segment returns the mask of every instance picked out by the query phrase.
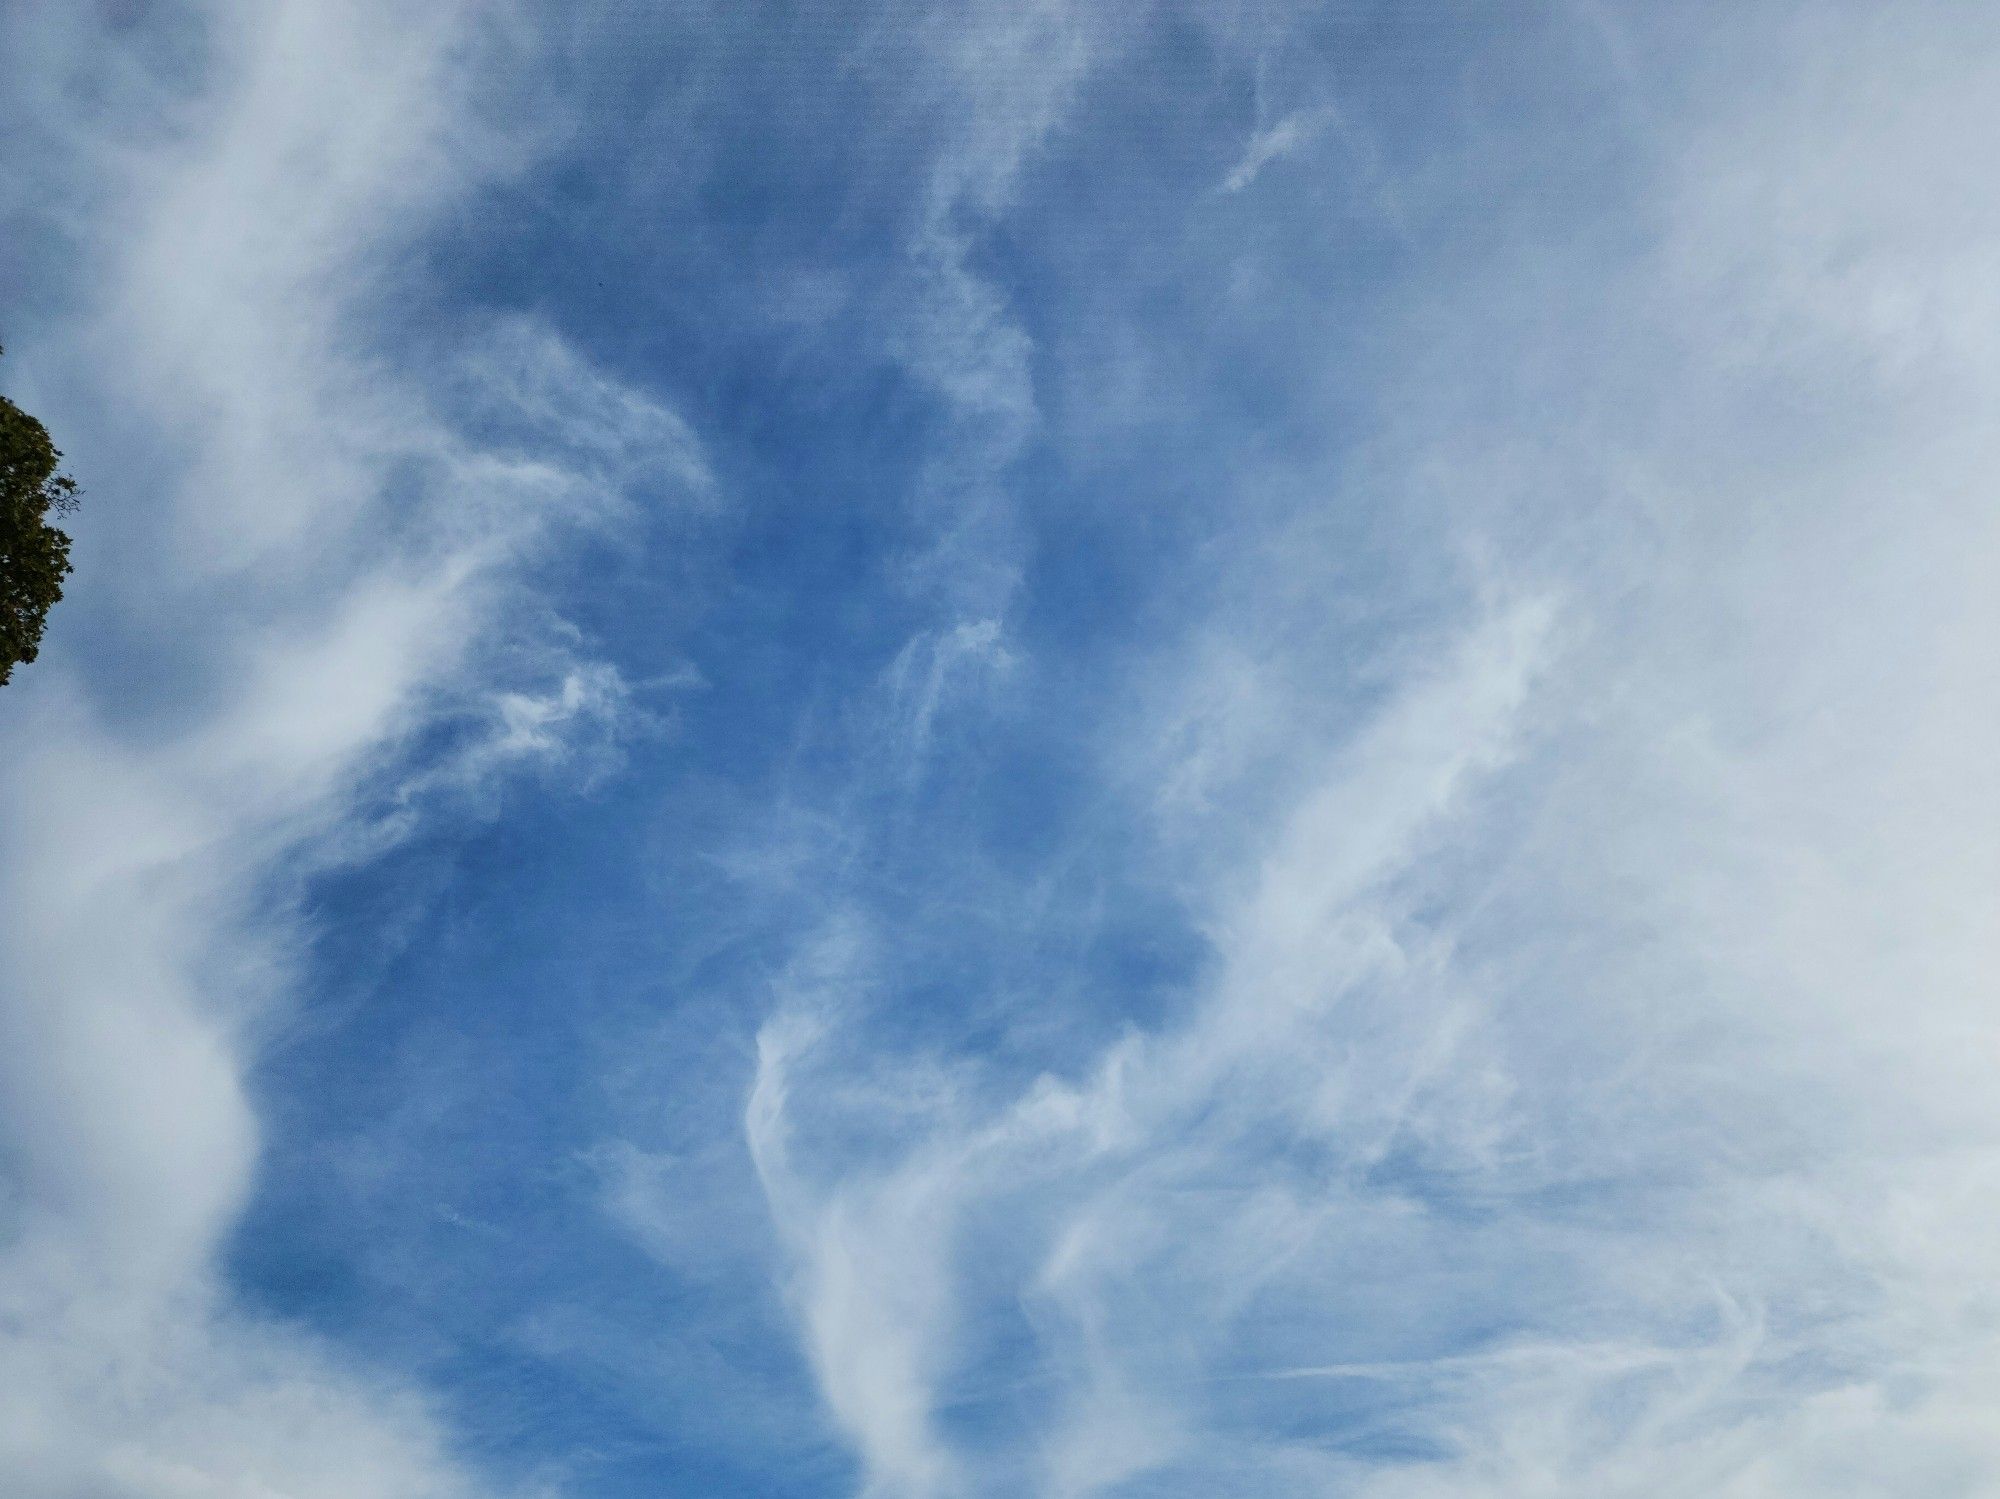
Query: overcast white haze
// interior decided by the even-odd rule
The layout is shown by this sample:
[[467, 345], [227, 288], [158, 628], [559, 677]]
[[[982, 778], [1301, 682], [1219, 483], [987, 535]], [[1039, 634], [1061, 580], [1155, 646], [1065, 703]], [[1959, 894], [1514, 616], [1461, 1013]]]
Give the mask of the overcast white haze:
[[2000, 198], [2000, 9], [1983, 4], [1026, 0], [597, 4], [97, 0], [0, 11], [0, 386], [48, 423], [83, 491], [72, 579], [41, 656], [0, 693], [0, 1496], [36, 1499], [619, 1499], [633, 1495], [1773, 1499], [2000, 1496]]

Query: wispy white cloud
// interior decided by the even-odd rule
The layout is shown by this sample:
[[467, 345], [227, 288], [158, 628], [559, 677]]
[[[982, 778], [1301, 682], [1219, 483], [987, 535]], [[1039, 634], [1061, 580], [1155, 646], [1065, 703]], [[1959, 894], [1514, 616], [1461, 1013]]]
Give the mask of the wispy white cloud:
[[[505, 31], [469, 11], [299, 1], [83, 27], [59, 16], [8, 23], [42, 97], [46, 151], [66, 162], [72, 257], [67, 338], [22, 338], [17, 350], [64, 403], [73, 458], [91, 469], [93, 505], [80, 542], [89, 579], [70, 606], [174, 676], [172, 711], [151, 713], [96, 690], [83, 660], [57, 648], [10, 699], [0, 885], [0, 1138], [8, 1179], [0, 1269], [0, 1465], [24, 1494], [455, 1496], [476, 1487], [416, 1396], [232, 1305], [214, 1261], [249, 1192], [260, 1132], [244, 1083], [258, 1033], [284, 999], [307, 932], [287, 916], [300, 857], [348, 856], [369, 836], [374, 784], [467, 791], [522, 765], [569, 756], [580, 730], [626, 717], [624, 683], [551, 632], [508, 629], [511, 576], [577, 526], [607, 522], [638, 486], [696, 503], [713, 489], [686, 424], [653, 400], [599, 374], [551, 332], [521, 320], [463, 331], [447, 352], [390, 336], [384, 309], [403, 256], [446, 207], [519, 159], [526, 132], [503, 127], [478, 92], [503, 73]], [[142, 72], [155, 45], [196, 61], [180, 83], [120, 94], [134, 117], [64, 135], [93, 76]], [[491, 725], [443, 764], [394, 769], [445, 718], [476, 701]], [[547, 687], [505, 675], [524, 656]]]
[[[772, 1263], [810, 1376], [872, 1499], [1108, 1494], [1951, 1496], [1993, 1487], [2000, 1161], [1993, 1111], [2000, 515], [1992, 503], [1997, 203], [1967, 142], [1993, 134], [2000, 32], [1966, 6], [1913, 4], [1890, 17], [1763, 3], [1674, 20], [1573, 5], [1645, 108], [1625, 112], [1614, 204], [1513, 201], [1575, 138], [1529, 112], [1482, 140], [1417, 141], [1434, 193], [1492, 189], [1476, 244], [1429, 244], [1328, 398], [1324, 349], [1260, 348], [1288, 416], [1227, 445], [1193, 555], [1149, 573], [1124, 652], [1069, 699], [1019, 638], [1033, 554], [1009, 483], [1038, 430], [1042, 348], [984, 257], [1099, 78], [1151, 23], [1259, 72], [1301, 7], [1032, 4], [891, 6], [848, 38], [848, 77], [928, 145], [888, 247], [883, 339], [937, 408], [914, 464], [920, 525], [894, 604], [923, 616], [850, 679], [865, 684], [835, 767], [774, 772], [771, 803], [693, 854], [782, 909], [792, 959], [747, 959], [721, 982], [766, 991], [770, 1017], [752, 1041], [690, 1003], [660, 1065], [620, 1084], [702, 1116], [561, 1155], [611, 1225], [689, 1296], [754, 1321]], [[216, 1264], [253, 1186], [261, 1142], [248, 1071], [308, 952], [300, 879], [538, 770], [587, 780], [648, 724], [642, 693], [521, 581], [573, 531], [616, 526], [646, 498], [712, 508], [719, 487], [687, 422], [529, 317], [414, 328], [402, 316], [425, 233], [554, 130], [506, 108], [511, 10], [292, 0], [5, 19], [26, 66], [5, 118], [35, 146], [0, 209], [65, 247], [48, 323], [7, 330], [11, 354], [92, 479], [69, 634], [8, 691], [0, 813], [0, 1469], [33, 1494], [466, 1496], [483, 1490], [418, 1392], [235, 1304]], [[1192, 958], [1143, 997], [1075, 1018], [1039, 994], [956, 1025], [978, 922], [1029, 953], [1003, 982], [1071, 997], [1058, 869], [1086, 843], [1177, 915]], [[1046, 740], [1053, 800], [1092, 801], [1062, 835], [1036, 823], [1032, 781], [977, 811], [1028, 843], [1026, 893], [981, 869], [980, 833], [915, 803], [962, 710], [1023, 681], [1039, 709], [1087, 720]], [[659, 1386], [716, 1379], [759, 1439], [793, 1415], [698, 1332], [625, 1326], [582, 1304], [538, 1306], [510, 1330], [526, 1350]], [[1269, 210], [1257, 176], [1331, 135], [1376, 180], [1345, 96], [1266, 116], [1218, 195], [1206, 149], [1187, 197], [1215, 215]], [[1258, 326], [1330, 327], [1275, 271], [1229, 283]], [[1187, 330], [1130, 323], [1131, 406], [1192, 365], [1144, 347]], [[758, 912], [729, 912], [677, 957], [705, 983]], [[949, 950], [915, 1003], [884, 1003], [923, 945]], [[1363, 566], [1336, 516], [1380, 509]], [[730, 1048], [755, 1071], [739, 1119]]]
[[1002, 639], [999, 621], [992, 619], [960, 622], [948, 629], [922, 634], [908, 642], [892, 663], [886, 677], [898, 734], [914, 765], [920, 765], [929, 751], [938, 714], [953, 694], [966, 690], [965, 679], [1005, 678], [1015, 661]]
[[1951, 147], [1989, 125], [1996, 37], [1967, 38], [1948, 7], [1886, 21], [1759, 11], [1756, 76], [1702, 66], [1680, 116], [1646, 115], [1655, 166], [1640, 213], [1659, 238], [1627, 257], [1579, 261], [1574, 310], [1552, 315], [1511, 267], [1466, 287], [1387, 384], [1369, 483], [1456, 550], [1466, 628], [1383, 642], [1373, 692], [1350, 693], [1302, 599], [1335, 572], [1325, 544], [1244, 542], [1261, 586], [1221, 598], [1174, 686], [1113, 757], [1156, 778], [1163, 881], [1186, 889], [1210, 957], [1183, 1011], [1020, 1088], [994, 1066], [870, 1046], [794, 993], [766, 1033], [747, 1123], [790, 1254], [800, 1321], [824, 1391], [880, 1494], [1342, 1492], [1375, 1496], [1708, 1493], [1767, 1496], [1986, 1491], [2000, 1465], [1989, 1405], [1999, 1137], [1983, 1095], [1993, 1044], [1997, 692], [1989, 661], [2000, 544], [1989, 495], [1994, 332], [1963, 272], [1991, 254], [2000, 224]]
[[1023, 561], [1023, 540], [1008, 473], [1041, 421], [1033, 374], [1033, 344], [1002, 289], [976, 269], [980, 240], [1016, 196], [1024, 173], [1065, 118], [1085, 83], [1150, 7], [1106, 7], [1092, 0], [1033, 0], [1027, 4], [984, 4], [953, 12], [897, 4], [874, 27], [866, 56], [887, 75], [891, 92], [936, 132], [892, 304], [889, 343], [900, 363], [939, 401], [945, 428], [912, 499], [928, 537], [908, 566], [910, 582], [919, 595], [935, 598], [948, 617], [941, 634], [953, 640], [969, 630], [1004, 632]]
[[1221, 189], [1228, 194], [1243, 191], [1273, 162], [1288, 156], [1308, 143], [1325, 128], [1334, 116], [1331, 110], [1294, 110], [1253, 135], [1241, 158], [1224, 179]]
[[[799, 1299], [825, 1389], [886, 1494], [944, 1494], [960, 1489], [959, 1463], [934, 1426], [961, 1308], [960, 1238], [997, 1197], [1012, 1202], [1048, 1241], [1018, 1294], [1030, 1297], [1051, 1360], [1072, 1390], [1043, 1459], [1054, 1491], [1084, 1494], [1156, 1464], [1187, 1431], [1187, 1414], [1161, 1392], [1161, 1348], [1132, 1345], [1122, 1287], [1188, 1270], [1178, 1258], [1196, 1253], [1170, 1224], [1177, 1192], [1195, 1198], [1267, 1129], [1298, 1126], [1365, 1161], [1388, 1147], [1438, 1061], [1418, 1015], [1403, 1019], [1409, 1052], [1393, 1070], [1386, 1034], [1365, 1068], [1338, 1058], [1348, 1042], [1329, 1016], [1359, 988], [1408, 966], [1367, 901], [1378, 882], [1391, 879], [1468, 792], [1467, 777], [1507, 758], [1508, 725], [1535, 664], [1547, 611], [1532, 604], [1495, 618], [1436, 681], [1421, 684], [1356, 741], [1288, 821], [1239, 903], [1218, 914], [1219, 969], [1208, 998], [1180, 1031], [1121, 1044], [1077, 1082], [1048, 1078], [994, 1115], [974, 1105], [946, 1073], [934, 1091], [914, 1084], [906, 1062], [861, 1080], [845, 1074], [860, 1059], [826, 1035], [817, 999], [766, 1030], [749, 1125], [776, 1212], [801, 1258]], [[832, 1090], [833, 1118], [892, 1107], [891, 1140], [915, 1124], [919, 1143], [903, 1158], [823, 1182], [788, 1147], [800, 1071]], [[1190, 1338], [1232, 1293], [1195, 1270], [1179, 1288], [1180, 1336]], [[1238, 1246], [1254, 1260], [1270, 1252], [1270, 1240]], [[813, 1053], [832, 1044], [831, 1081]], [[836, 1139], [855, 1124], [815, 1124]], [[1297, 1206], [1272, 1200], [1282, 1219]]]

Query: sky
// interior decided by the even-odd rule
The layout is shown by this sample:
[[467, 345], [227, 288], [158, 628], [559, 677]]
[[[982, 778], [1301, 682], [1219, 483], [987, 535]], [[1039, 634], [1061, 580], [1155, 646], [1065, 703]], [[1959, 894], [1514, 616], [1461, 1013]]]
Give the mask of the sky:
[[97, 0], [0, 8], [0, 387], [48, 424], [83, 490], [69, 591], [0, 707], [0, 1489], [24, 1499], [1269, 1499], [1813, 1499], [2000, 1496], [2000, 302], [1999, 9], [1969, 1], [1615, 0], [667, 0]]

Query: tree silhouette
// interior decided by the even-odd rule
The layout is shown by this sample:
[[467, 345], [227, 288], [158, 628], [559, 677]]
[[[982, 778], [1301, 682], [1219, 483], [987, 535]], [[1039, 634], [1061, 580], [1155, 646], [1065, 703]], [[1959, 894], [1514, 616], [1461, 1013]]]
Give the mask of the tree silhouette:
[[76, 505], [77, 487], [72, 479], [58, 472], [61, 456], [42, 423], [0, 395], [0, 685], [9, 681], [14, 665], [35, 660], [50, 607], [61, 597], [63, 580], [70, 574], [70, 536], [49, 523], [49, 515], [67, 513]]

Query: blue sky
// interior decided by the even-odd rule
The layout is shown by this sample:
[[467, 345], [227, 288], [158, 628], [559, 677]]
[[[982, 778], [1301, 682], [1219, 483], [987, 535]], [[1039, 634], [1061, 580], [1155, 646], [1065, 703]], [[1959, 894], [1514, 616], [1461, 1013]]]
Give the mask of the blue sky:
[[0, 712], [0, 1472], [32, 1499], [1172, 1496], [1979, 1496], [2000, 1492], [2000, 1122], [1992, 1108], [2000, 871], [2000, 507], [1993, 504], [2000, 209], [1977, 145], [2000, 126], [2000, 22], [1978, 5], [1320, 4], [1291, 0], [617, 5], [139, 2], [7, 11], [0, 104], [0, 380], [50, 425], [85, 490], [70, 594]]

